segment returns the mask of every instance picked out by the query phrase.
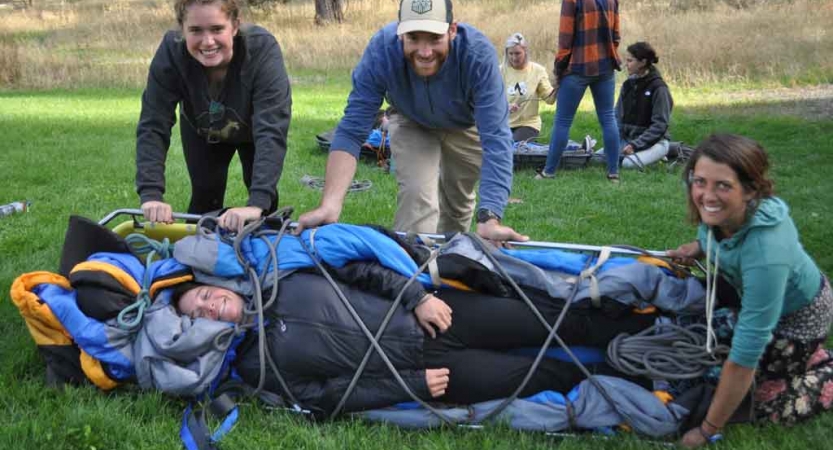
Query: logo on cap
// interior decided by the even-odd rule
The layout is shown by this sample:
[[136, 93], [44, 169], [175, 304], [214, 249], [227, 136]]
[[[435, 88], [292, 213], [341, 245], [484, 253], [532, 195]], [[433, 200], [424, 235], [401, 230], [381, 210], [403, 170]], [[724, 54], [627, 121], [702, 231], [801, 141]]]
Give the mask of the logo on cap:
[[415, 0], [412, 2], [411, 9], [412, 11], [418, 14], [423, 14], [432, 11], [432, 0]]

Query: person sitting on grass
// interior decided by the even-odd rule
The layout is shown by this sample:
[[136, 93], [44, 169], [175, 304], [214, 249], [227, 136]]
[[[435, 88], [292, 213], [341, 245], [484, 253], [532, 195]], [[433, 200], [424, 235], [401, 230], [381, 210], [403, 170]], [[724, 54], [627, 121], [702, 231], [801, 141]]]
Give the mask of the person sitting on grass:
[[[660, 60], [651, 45], [646, 42], [637, 42], [627, 47], [626, 66], [629, 77], [622, 86], [616, 108], [616, 114], [621, 141], [620, 152], [620, 159], [623, 168], [634, 168], [641, 169], [660, 160], [668, 154], [670, 137], [668, 131], [673, 102], [669, 89], [655, 65]], [[596, 153], [603, 156], [604, 148]]]
[[513, 140], [516, 142], [529, 140], [539, 136], [542, 125], [542, 121], [539, 112], [539, 100], [551, 105], [555, 103], [555, 90], [551, 85], [547, 71], [543, 66], [529, 60], [528, 50], [530, 45], [521, 33], [514, 33], [506, 40], [504, 55], [504, 62], [501, 66], [501, 72], [503, 76], [509, 108], [509, 119]]
[[[379, 343], [412, 391], [421, 399], [460, 404], [468, 404], [509, 396], [520, 385], [535, 357], [508, 352], [514, 349], [541, 345], [549, 334], [522, 300], [451, 289], [441, 290], [435, 297], [416, 282], [408, 286]], [[281, 280], [277, 300], [265, 311], [267, 348], [292, 394], [304, 408], [329, 414], [336, 406], [354, 375], [368, 345], [368, 341], [330, 283], [321, 274], [298, 271]], [[337, 285], [371, 331], [375, 333], [395, 298], [407, 283], [407, 278], [374, 262], [353, 262], [342, 268], [329, 268], [336, 280], [350, 280], [348, 284], [338, 281]], [[651, 326], [655, 316], [634, 314], [613, 318], [597, 310], [577, 311], [567, 315], [558, 331], [568, 344], [603, 347], [619, 333], [633, 333]], [[172, 294], [172, 303], [180, 313], [191, 317], [240, 323], [250, 319], [243, 297], [227, 289], [196, 283], [184, 283]], [[379, 357], [372, 357], [344, 407], [345, 412], [378, 408], [412, 400]], [[586, 377], [576, 365], [545, 357], [520, 395], [527, 396], [546, 390], [568, 392]], [[258, 385], [261, 367], [257, 334], [251, 333], [237, 348], [236, 369], [245, 382]], [[564, 305], [543, 294], [530, 293], [531, 299], [549, 323], [553, 323]], [[268, 372], [264, 389], [284, 394], [274, 373]], [[592, 373], [621, 375], [605, 363], [587, 365]]]
[[741, 295], [738, 318], [728, 359], [723, 365], [718, 386], [702, 425], [687, 432], [680, 443], [687, 447], [697, 447], [706, 443], [725, 426], [754, 384], [754, 413], [758, 420], [792, 424], [833, 406], [833, 365], [830, 352], [823, 348], [833, 321], [833, 295], [827, 278], [801, 245], [798, 233], [785, 202], [774, 195], [773, 182], [766, 176], [769, 165], [767, 153], [756, 141], [738, 135], [711, 135], [699, 145], [686, 166], [684, 177], [688, 190], [688, 209], [690, 219], [699, 225], [697, 240], [668, 251], [668, 255], [688, 261], [705, 257], [707, 261], [713, 261], [715, 268]]

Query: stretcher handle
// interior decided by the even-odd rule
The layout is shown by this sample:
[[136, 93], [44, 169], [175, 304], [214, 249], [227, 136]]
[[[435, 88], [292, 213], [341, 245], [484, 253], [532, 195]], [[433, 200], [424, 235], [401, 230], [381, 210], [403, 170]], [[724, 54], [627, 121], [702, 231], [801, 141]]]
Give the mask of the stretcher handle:
[[[141, 209], [119, 209], [113, 211], [100, 220], [98, 223], [103, 226], [107, 224], [117, 217], [125, 215], [135, 218], [138, 217], [143, 217], [143, 213]], [[179, 213], [174, 212], [172, 215], [174, 219], [197, 221], [203, 216], [197, 214]]]

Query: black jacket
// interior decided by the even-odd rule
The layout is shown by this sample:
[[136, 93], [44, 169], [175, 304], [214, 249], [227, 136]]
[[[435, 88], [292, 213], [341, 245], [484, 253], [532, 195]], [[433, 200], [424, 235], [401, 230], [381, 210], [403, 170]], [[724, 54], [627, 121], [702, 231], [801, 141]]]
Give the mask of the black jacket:
[[179, 31], [170, 31], [164, 37], [150, 65], [147, 85], [142, 97], [142, 110], [137, 129], [136, 161], [137, 165], [136, 188], [142, 203], [153, 200], [162, 201], [165, 190], [165, 160], [170, 143], [171, 129], [175, 122], [175, 107], [180, 106], [180, 118], [194, 128], [198, 134], [212, 141], [232, 144], [253, 143], [255, 150], [252, 179], [247, 206], [255, 206], [267, 210], [275, 199], [275, 189], [280, 177], [286, 152], [291, 110], [290, 86], [279, 45], [272, 34], [257, 25], [242, 26], [234, 40], [233, 58], [228, 69], [223, 89], [214, 103], [209, 95], [208, 81], [203, 68], [187, 51], [184, 39]]
[[647, 75], [637, 78], [630, 78], [623, 83], [616, 107], [617, 118], [621, 139], [634, 146], [635, 151], [644, 150], [651, 147], [662, 139], [671, 139], [668, 130], [673, 103], [669, 90], [656, 67], [652, 67]]
[[[331, 285], [323, 276], [314, 273], [298, 272], [280, 281], [277, 301], [267, 313], [267, 339], [269, 351], [291, 391], [301, 406], [320, 414], [328, 414], [336, 407], [370, 344]], [[415, 281], [404, 294], [401, 305], [394, 312], [380, 343], [393, 364], [414, 393], [425, 400], [431, 398], [425, 380], [423, 353], [423, 333], [413, 312], [427, 292]], [[371, 332], [376, 332], [395, 298], [407, 281], [404, 277], [375, 263], [355, 262], [340, 269], [330, 270], [336, 279], [349, 281], [349, 285], [339, 281], [339, 287]], [[345, 406], [344, 411], [371, 409], [411, 400], [390, 372], [378, 354], [374, 353]], [[239, 349], [237, 369], [243, 380], [254, 386], [258, 384], [261, 362], [258, 355], [258, 345], [255, 333], [250, 333]], [[267, 367], [266, 389], [279, 394], [284, 394], [275, 376]]]

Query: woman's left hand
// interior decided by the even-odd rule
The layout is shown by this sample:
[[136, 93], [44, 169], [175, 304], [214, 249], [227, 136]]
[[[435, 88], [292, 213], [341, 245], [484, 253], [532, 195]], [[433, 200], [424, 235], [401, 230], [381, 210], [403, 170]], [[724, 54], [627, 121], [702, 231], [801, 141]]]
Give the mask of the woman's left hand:
[[701, 431], [700, 427], [695, 427], [697, 428], [690, 429], [682, 438], [679, 443], [682, 447], [687, 448], [697, 448], [709, 443], [708, 441]]
[[240, 232], [248, 221], [259, 219], [262, 215], [263, 211], [260, 207], [248, 206], [246, 207], [238, 207], [229, 209], [218, 218], [218, 225], [230, 231], [235, 231]]

